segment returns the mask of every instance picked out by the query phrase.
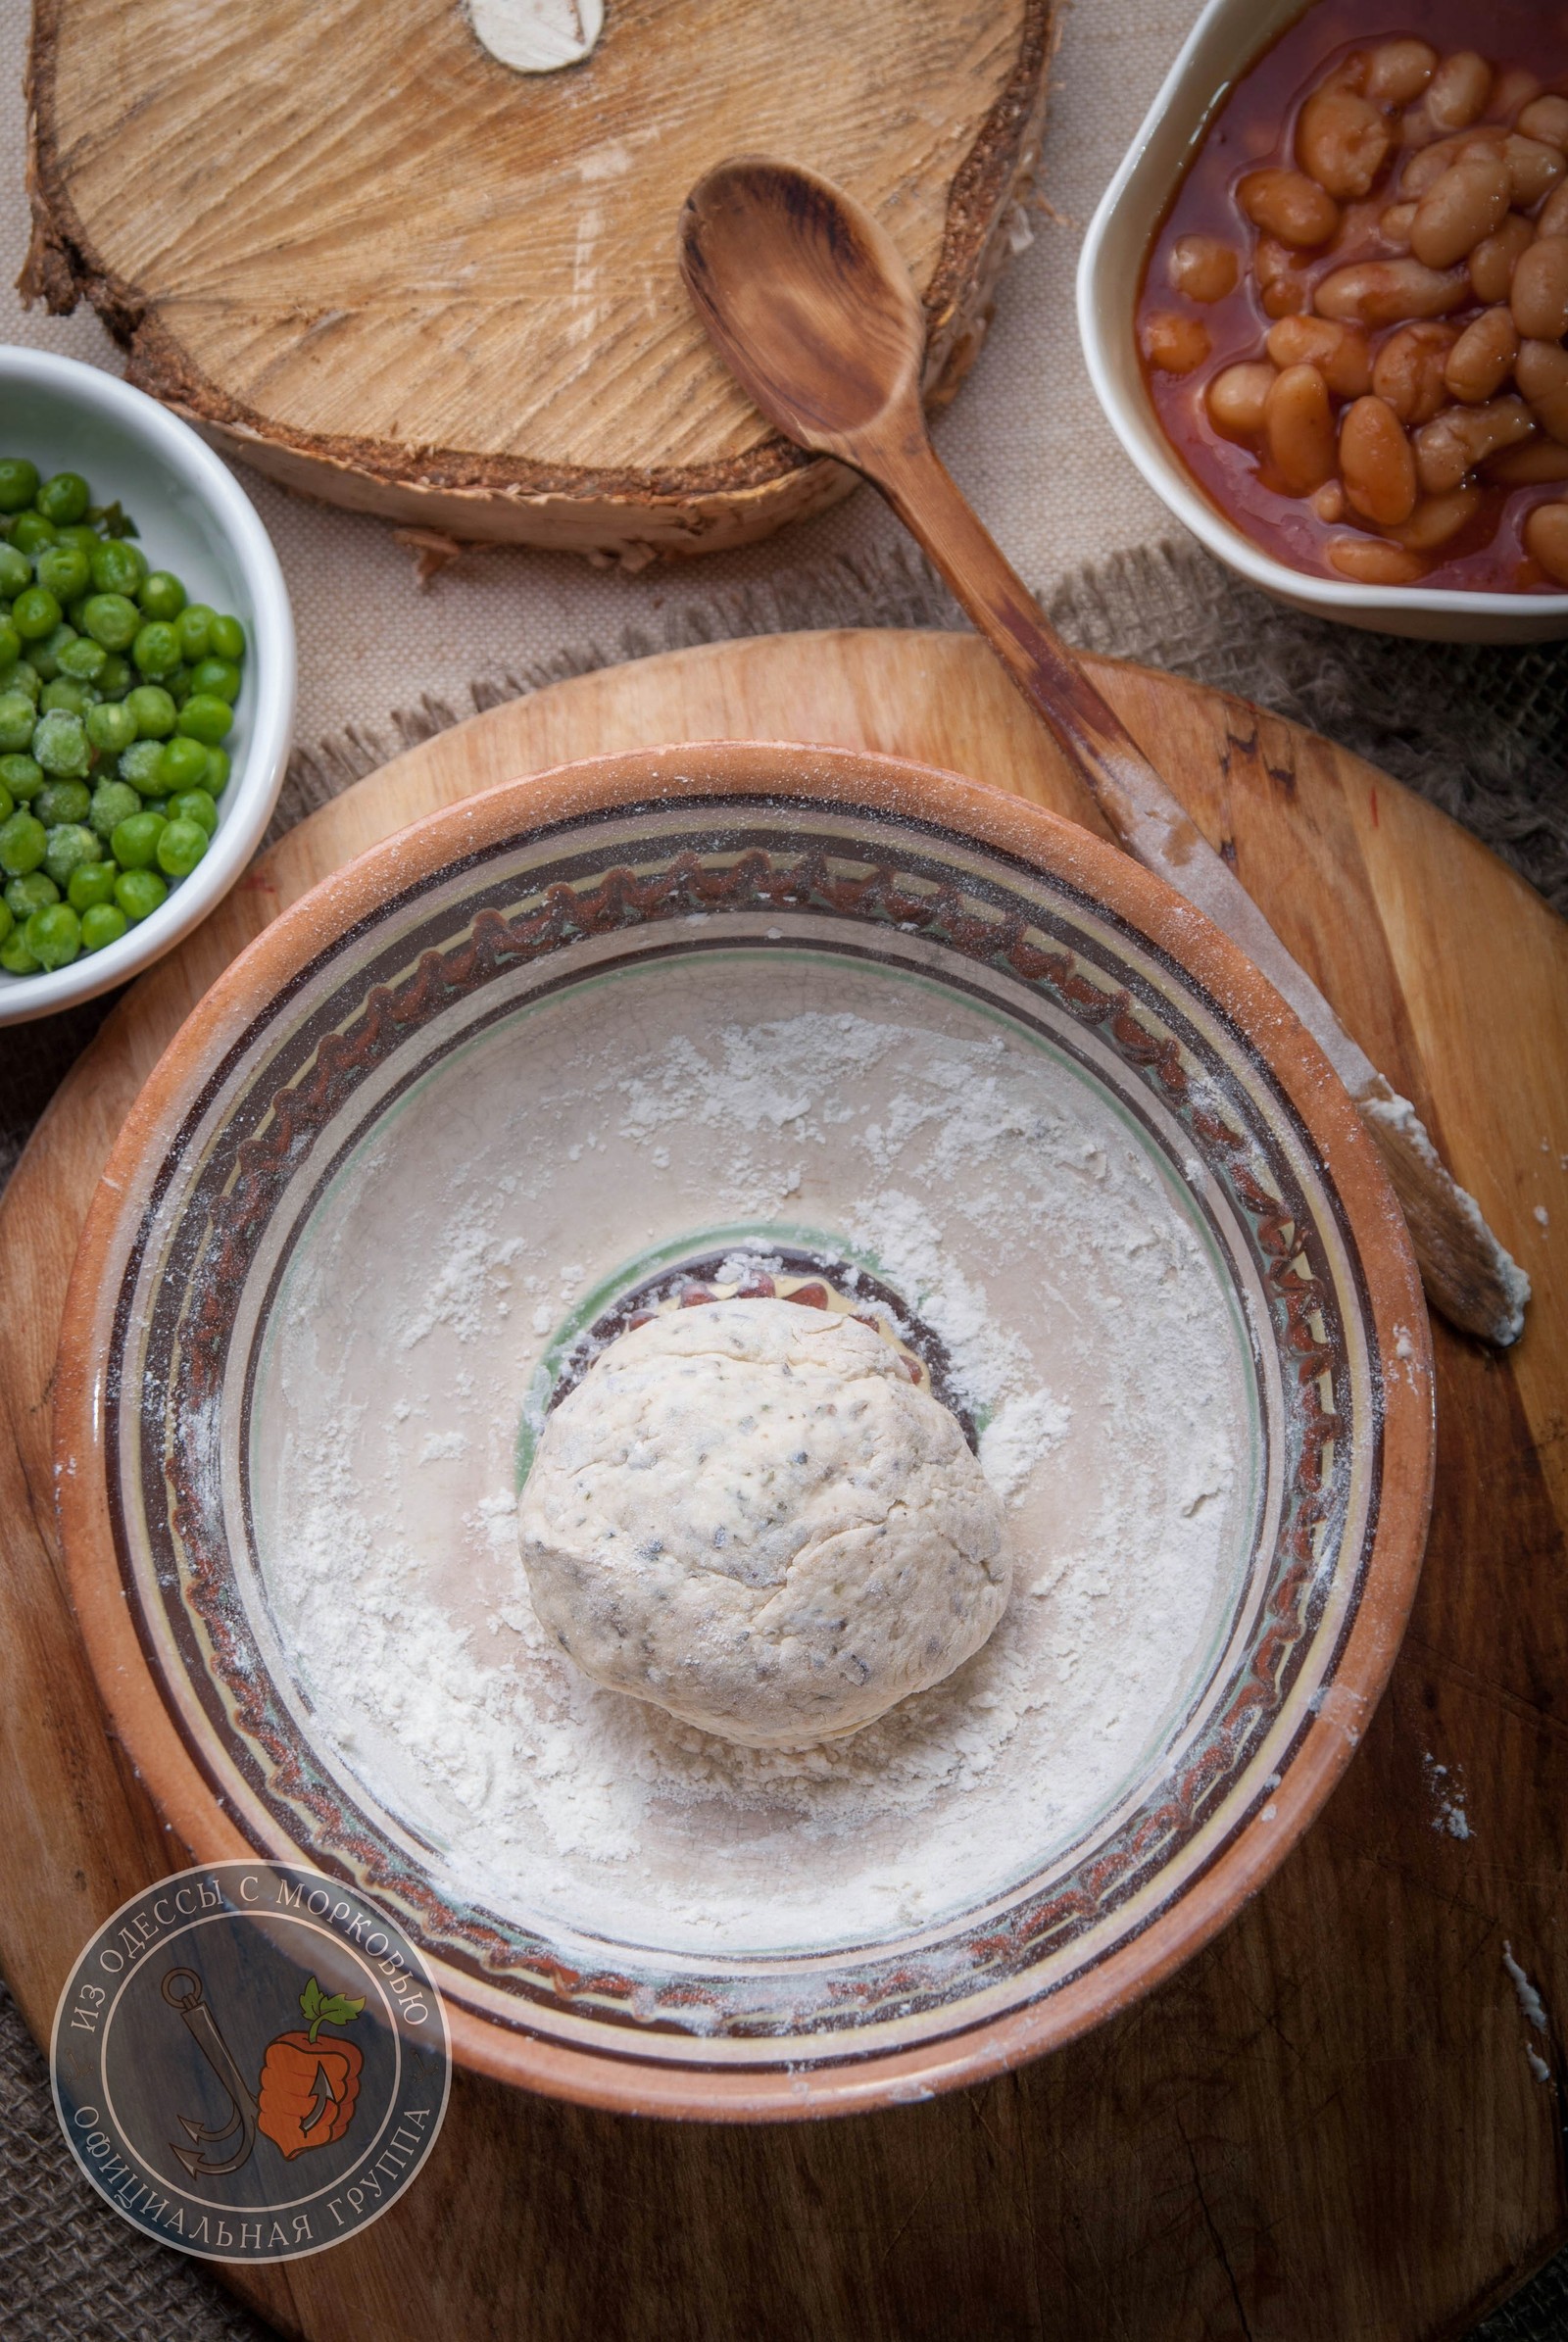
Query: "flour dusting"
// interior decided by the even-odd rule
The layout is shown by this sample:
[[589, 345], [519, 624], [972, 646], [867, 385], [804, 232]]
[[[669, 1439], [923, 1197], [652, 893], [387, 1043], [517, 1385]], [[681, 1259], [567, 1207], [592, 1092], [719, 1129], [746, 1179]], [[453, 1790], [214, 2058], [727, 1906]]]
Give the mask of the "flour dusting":
[[[1193, 1207], [1103, 1095], [1029, 1035], [951, 994], [856, 965], [737, 955], [703, 959], [677, 984], [643, 969], [527, 1011], [473, 1042], [399, 1106], [321, 1203], [295, 1256], [264, 1367], [252, 1474], [266, 1592], [290, 1664], [339, 1760], [398, 1821], [437, 1847], [452, 1885], [520, 1918], [690, 1952], [843, 1944], [922, 1926], [1006, 1887], [1080, 1835], [1156, 1762], [1226, 1616], [1251, 1525], [1250, 1363]], [[1014, 1541], [1014, 1594], [990, 1642], [951, 1678], [851, 1737], [801, 1753], [740, 1748], [587, 1682], [541, 1632], [516, 1554], [514, 1454], [519, 1419], [546, 1354], [629, 1266], [716, 1243], [759, 1259], [777, 1244], [813, 1240], [860, 1260], [941, 1338]]]

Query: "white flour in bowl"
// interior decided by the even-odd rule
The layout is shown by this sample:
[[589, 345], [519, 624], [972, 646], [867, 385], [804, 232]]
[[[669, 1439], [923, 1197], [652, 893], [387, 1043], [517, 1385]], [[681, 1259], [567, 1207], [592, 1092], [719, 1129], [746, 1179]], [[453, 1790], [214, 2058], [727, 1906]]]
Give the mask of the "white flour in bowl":
[[[1019, 1028], [932, 984], [815, 955], [733, 952], [579, 986], [491, 1031], [399, 1105], [321, 1202], [291, 1266], [259, 1381], [250, 1456], [261, 1568], [277, 1630], [325, 1745], [403, 1825], [436, 1847], [452, 1883], [516, 1919], [697, 1954], [850, 1944], [930, 1924], [1028, 1876], [1148, 1772], [1226, 1622], [1254, 1509], [1250, 1354], [1193, 1205], [1103, 1094]], [[514, 1454], [519, 1418], [546, 1348], [597, 1289], [666, 1247], [745, 1232], [852, 1249], [942, 1337], [1015, 1542], [1014, 1594], [991, 1641], [954, 1676], [851, 1738], [802, 1754], [746, 1750], [588, 1683], [540, 1632], [516, 1554]]]

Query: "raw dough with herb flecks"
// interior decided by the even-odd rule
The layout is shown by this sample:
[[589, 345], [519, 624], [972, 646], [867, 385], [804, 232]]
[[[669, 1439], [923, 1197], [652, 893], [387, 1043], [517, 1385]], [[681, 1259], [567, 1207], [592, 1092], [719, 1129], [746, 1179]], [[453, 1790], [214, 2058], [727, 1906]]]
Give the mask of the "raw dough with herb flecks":
[[519, 1506], [521, 1550], [539, 1619], [589, 1677], [724, 1737], [758, 1747], [797, 1747], [853, 1732], [948, 1675], [985, 1642], [1006, 1606], [1010, 1575], [999, 1504], [951, 1411], [910, 1383], [898, 1354], [866, 1324], [780, 1299], [735, 1299], [657, 1317], [615, 1341], [547, 1420]]

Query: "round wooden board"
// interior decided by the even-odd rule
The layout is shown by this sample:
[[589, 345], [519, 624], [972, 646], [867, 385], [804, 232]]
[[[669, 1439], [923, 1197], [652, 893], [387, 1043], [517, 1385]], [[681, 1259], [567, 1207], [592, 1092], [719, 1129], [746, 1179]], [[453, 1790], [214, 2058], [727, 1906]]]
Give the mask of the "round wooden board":
[[35, 0], [29, 89], [34, 235], [24, 286], [58, 312], [85, 293], [129, 353], [128, 377], [196, 422], [227, 452], [311, 494], [468, 538], [509, 539], [643, 558], [745, 543], [848, 492], [853, 475], [794, 449], [763, 422], [710, 350], [676, 273], [676, 221], [687, 191], [709, 168], [736, 153], [773, 153], [836, 178], [882, 217], [912, 269], [929, 313], [928, 396], [949, 396], [974, 356], [1043, 133], [1054, 0], [609, 0], [604, 37], [585, 62], [553, 73], [517, 73], [481, 47], [460, 0], [404, 0], [392, 29], [382, 0], [287, 0], [225, 12], [182, 0]]
[[[1538, 1284], [1525, 1341], [1504, 1359], [1436, 1328], [1441, 1437], [1436, 1509], [1422, 1588], [1391, 1687], [1342, 1788], [1277, 1878], [1211, 1948], [1159, 1991], [1068, 2051], [974, 2091], [846, 2122], [754, 2129], [636, 2122], [580, 2112], [459, 2075], [439, 2151], [416, 2189], [358, 2244], [232, 2281], [263, 2314], [314, 2342], [425, 2342], [432, 2332], [516, 2338], [855, 2342], [1352, 2337], [1455, 2336], [1564, 2236], [1561, 2041], [1527, 2028], [1502, 1960], [1506, 1942], [1555, 2015], [1568, 2007], [1568, 1622], [1561, 1596], [1568, 1497], [1568, 929], [1467, 834], [1357, 759], [1242, 704], [1145, 671], [1095, 661], [1097, 681], [1382, 1066], [1418, 1103], [1450, 1161]], [[722, 644], [600, 672], [491, 711], [405, 755], [289, 834], [184, 947], [126, 996], [53, 1104], [0, 1207], [0, 1799], [7, 1863], [0, 1953], [30, 2025], [44, 2034], [65, 1971], [95, 1923], [180, 1859], [106, 1732], [65, 1596], [52, 1521], [48, 1386], [64, 1287], [89, 1192], [129, 1100], [189, 1004], [273, 911], [348, 856], [428, 809], [512, 775], [599, 751], [695, 737], [802, 738], [913, 754], [1081, 815], [1076, 786], [978, 642], [953, 634], [833, 633]]]

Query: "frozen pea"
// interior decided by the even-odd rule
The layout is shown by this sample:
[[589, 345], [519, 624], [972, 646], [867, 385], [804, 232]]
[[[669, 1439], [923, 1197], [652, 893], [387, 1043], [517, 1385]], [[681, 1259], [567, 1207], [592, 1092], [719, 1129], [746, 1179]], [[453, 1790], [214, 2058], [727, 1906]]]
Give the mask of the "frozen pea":
[[69, 674], [61, 673], [43, 687], [39, 703], [39, 714], [62, 710], [82, 717], [93, 703], [90, 688]]
[[119, 654], [126, 651], [134, 641], [142, 623], [142, 618], [134, 603], [125, 595], [113, 592], [102, 592], [89, 598], [82, 611], [84, 630], [108, 652]]
[[63, 620], [48, 637], [29, 646], [29, 659], [43, 683], [58, 676], [60, 654], [76, 639], [75, 630]]
[[160, 838], [168, 825], [162, 815], [143, 809], [117, 824], [111, 835], [109, 845], [114, 858], [125, 873], [150, 867], [156, 861]]
[[27, 459], [8, 457], [0, 460], [0, 514], [20, 513], [32, 505], [40, 483], [36, 466]]
[[90, 503], [90, 491], [86, 481], [78, 472], [63, 471], [43, 481], [36, 493], [34, 501], [38, 512], [58, 528], [83, 521]]
[[[0, 597], [11, 600], [27, 589], [32, 582], [32, 567], [26, 557], [10, 543], [0, 542]], [[205, 655], [205, 643], [201, 655]]]
[[208, 850], [209, 836], [205, 828], [194, 820], [176, 817], [168, 821], [157, 841], [156, 856], [159, 867], [172, 878], [184, 878], [195, 868]]
[[185, 607], [174, 623], [183, 659], [194, 665], [208, 658], [211, 650], [211, 629], [217, 614], [209, 606], [193, 602]]
[[19, 809], [0, 825], [0, 868], [9, 878], [36, 871], [43, 859], [47, 844], [45, 827], [27, 811]]
[[61, 903], [41, 908], [29, 917], [25, 930], [26, 947], [44, 969], [51, 970], [70, 964], [79, 954], [81, 939], [79, 918], [68, 903]]
[[185, 591], [178, 577], [167, 570], [150, 571], [138, 587], [137, 598], [143, 611], [148, 619], [166, 624], [176, 619], [186, 607]]
[[79, 634], [60, 655], [59, 662], [61, 678], [69, 678], [87, 685], [95, 684], [107, 663], [109, 655], [100, 644], [83, 634]]
[[137, 736], [134, 717], [122, 703], [105, 702], [90, 707], [84, 717], [84, 728], [90, 744], [104, 753], [118, 756], [130, 746]]
[[115, 885], [120, 869], [111, 857], [105, 857], [80, 863], [71, 874], [66, 887], [67, 899], [80, 915], [95, 906], [113, 902]]
[[168, 886], [164, 878], [154, 870], [143, 868], [125, 870], [116, 882], [115, 901], [131, 925], [138, 923], [157, 909], [167, 898]]
[[233, 712], [229, 704], [214, 695], [194, 692], [179, 711], [177, 722], [179, 732], [210, 747], [220, 745], [233, 726]]
[[235, 662], [243, 661], [246, 654], [246, 639], [244, 627], [238, 619], [231, 615], [220, 615], [214, 620], [210, 633], [211, 650], [214, 655]]
[[46, 783], [42, 769], [30, 756], [20, 754], [0, 756], [0, 781], [18, 802], [29, 802]]
[[128, 922], [125, 914], [114, 902], [101, 902], [88, 906], [80, 915], [81, 950], [85, 953], [94, 952], [117, 941], [127, 932]]
[[63, 608], [86, 593], [92, 583], [88, 557], [76, 546], [64, 542], [41, 550], [34, 568], [37, 584], [53, 595]]
[[193, 820], [200, 824], [210, 838], [215, 833], [218, 825], [218, 808], [211, 795], [205, 788], [197, 787], [179, 793], [170, 800], [168, 809], [171, 818]]
[[20, 691], [8, 690], [0, 694], [0, 750], [8, 754], [24, 752], [29, 749], [36, 718], [32, 701]]
[[30, 586], [16, 597], [13, 603], [10, 621], [23, 642], [28, 644], [44, 640], [60, 625], [63, 613], [60, 603], [52, 592], [41, 586]]
[[160, 686], [142, 684], [130, 690], [123, 704], [134, 718], [138, 737], [146, 739], [164, 740], [172, 735], [175, 727], [177, 711], [170, 694]]
[[61, 824], [50, 830], [43, 868], [56, 885], [68, 891], [73, 874], [82, 866], [100, 861], [103, 857], [103, 844], [90, 828], [81, 823]]
[[40, 716], [32, 735], [32, 755], [48, 775], [65, 778], [80, 777], [90, 769], [91, 754], [80, 716], [57, 708]]
[[159, 776], [164, 744], [155, 739], [138, 739], [119, 757], [118, 768], [119, 776], [145, 798], [164, 794]]
[[60, 889], [42, 869], [7, 880], [3, 897], [18, 923], [24, 921], [35, 909], [48, 906], [60, 899]]
[[141, 626], [132, 643], [130, 654], [134, 664], [147, 679], [157, 682], [172, 676], [181, 663], [178, 642], [172, 625], [166, 621], [152, 620]]
[[123, 700], [134, 683], [134, 672], [127, 659], [116, 654], [110, 654], [96, 680], [96, 687], [102, 699]]
[[166, 743], [161, 752], [158, 776], [166, 793], [198, 786], [203, 783], [207, 768], [207, 750], [198, 738], [177, 736]]
[[12, 527], [10, 542], [25, 555], [33, 556], [44, 547], [58, 542], [58, 532], [52, 523], [36, 511], [26, 511], [19, 513]]
[[90, 791], [84, 782], [74, 778], [49, 779], [33, 800], [29, 809], [48, 831], [62, 824], [79, 823], [85, 820], [90, 802]]
[[230, 776], [231, 759], [227, 751], [220, 747], [209, 747], [207, 753], [207, 768], [201, 785], [216, 799], [220, 796]]
[[138, 548], [124, 540], [109, 539], [98, 543], [89, 555], [92, 583], [97, 593], [129, 599], [134, 595], [147, 571], [146, 562]]
[[26, 948], [24, 929], [14, 928], [0, 944], [0, 968], [13, 975], [29, 975], [39, 971], [40, 964]]
[[11, 624], [8, 616], [0, 617], [0, 675], [15, 664], [21, 655], [22, 647], [21, 639]]
[[193, 694], [211, 695], [232, 706], [239, 695], [242, 682], [241, 670], [234, 662], [209, 657], [196, 663], [191, 670], [191, 686]]

